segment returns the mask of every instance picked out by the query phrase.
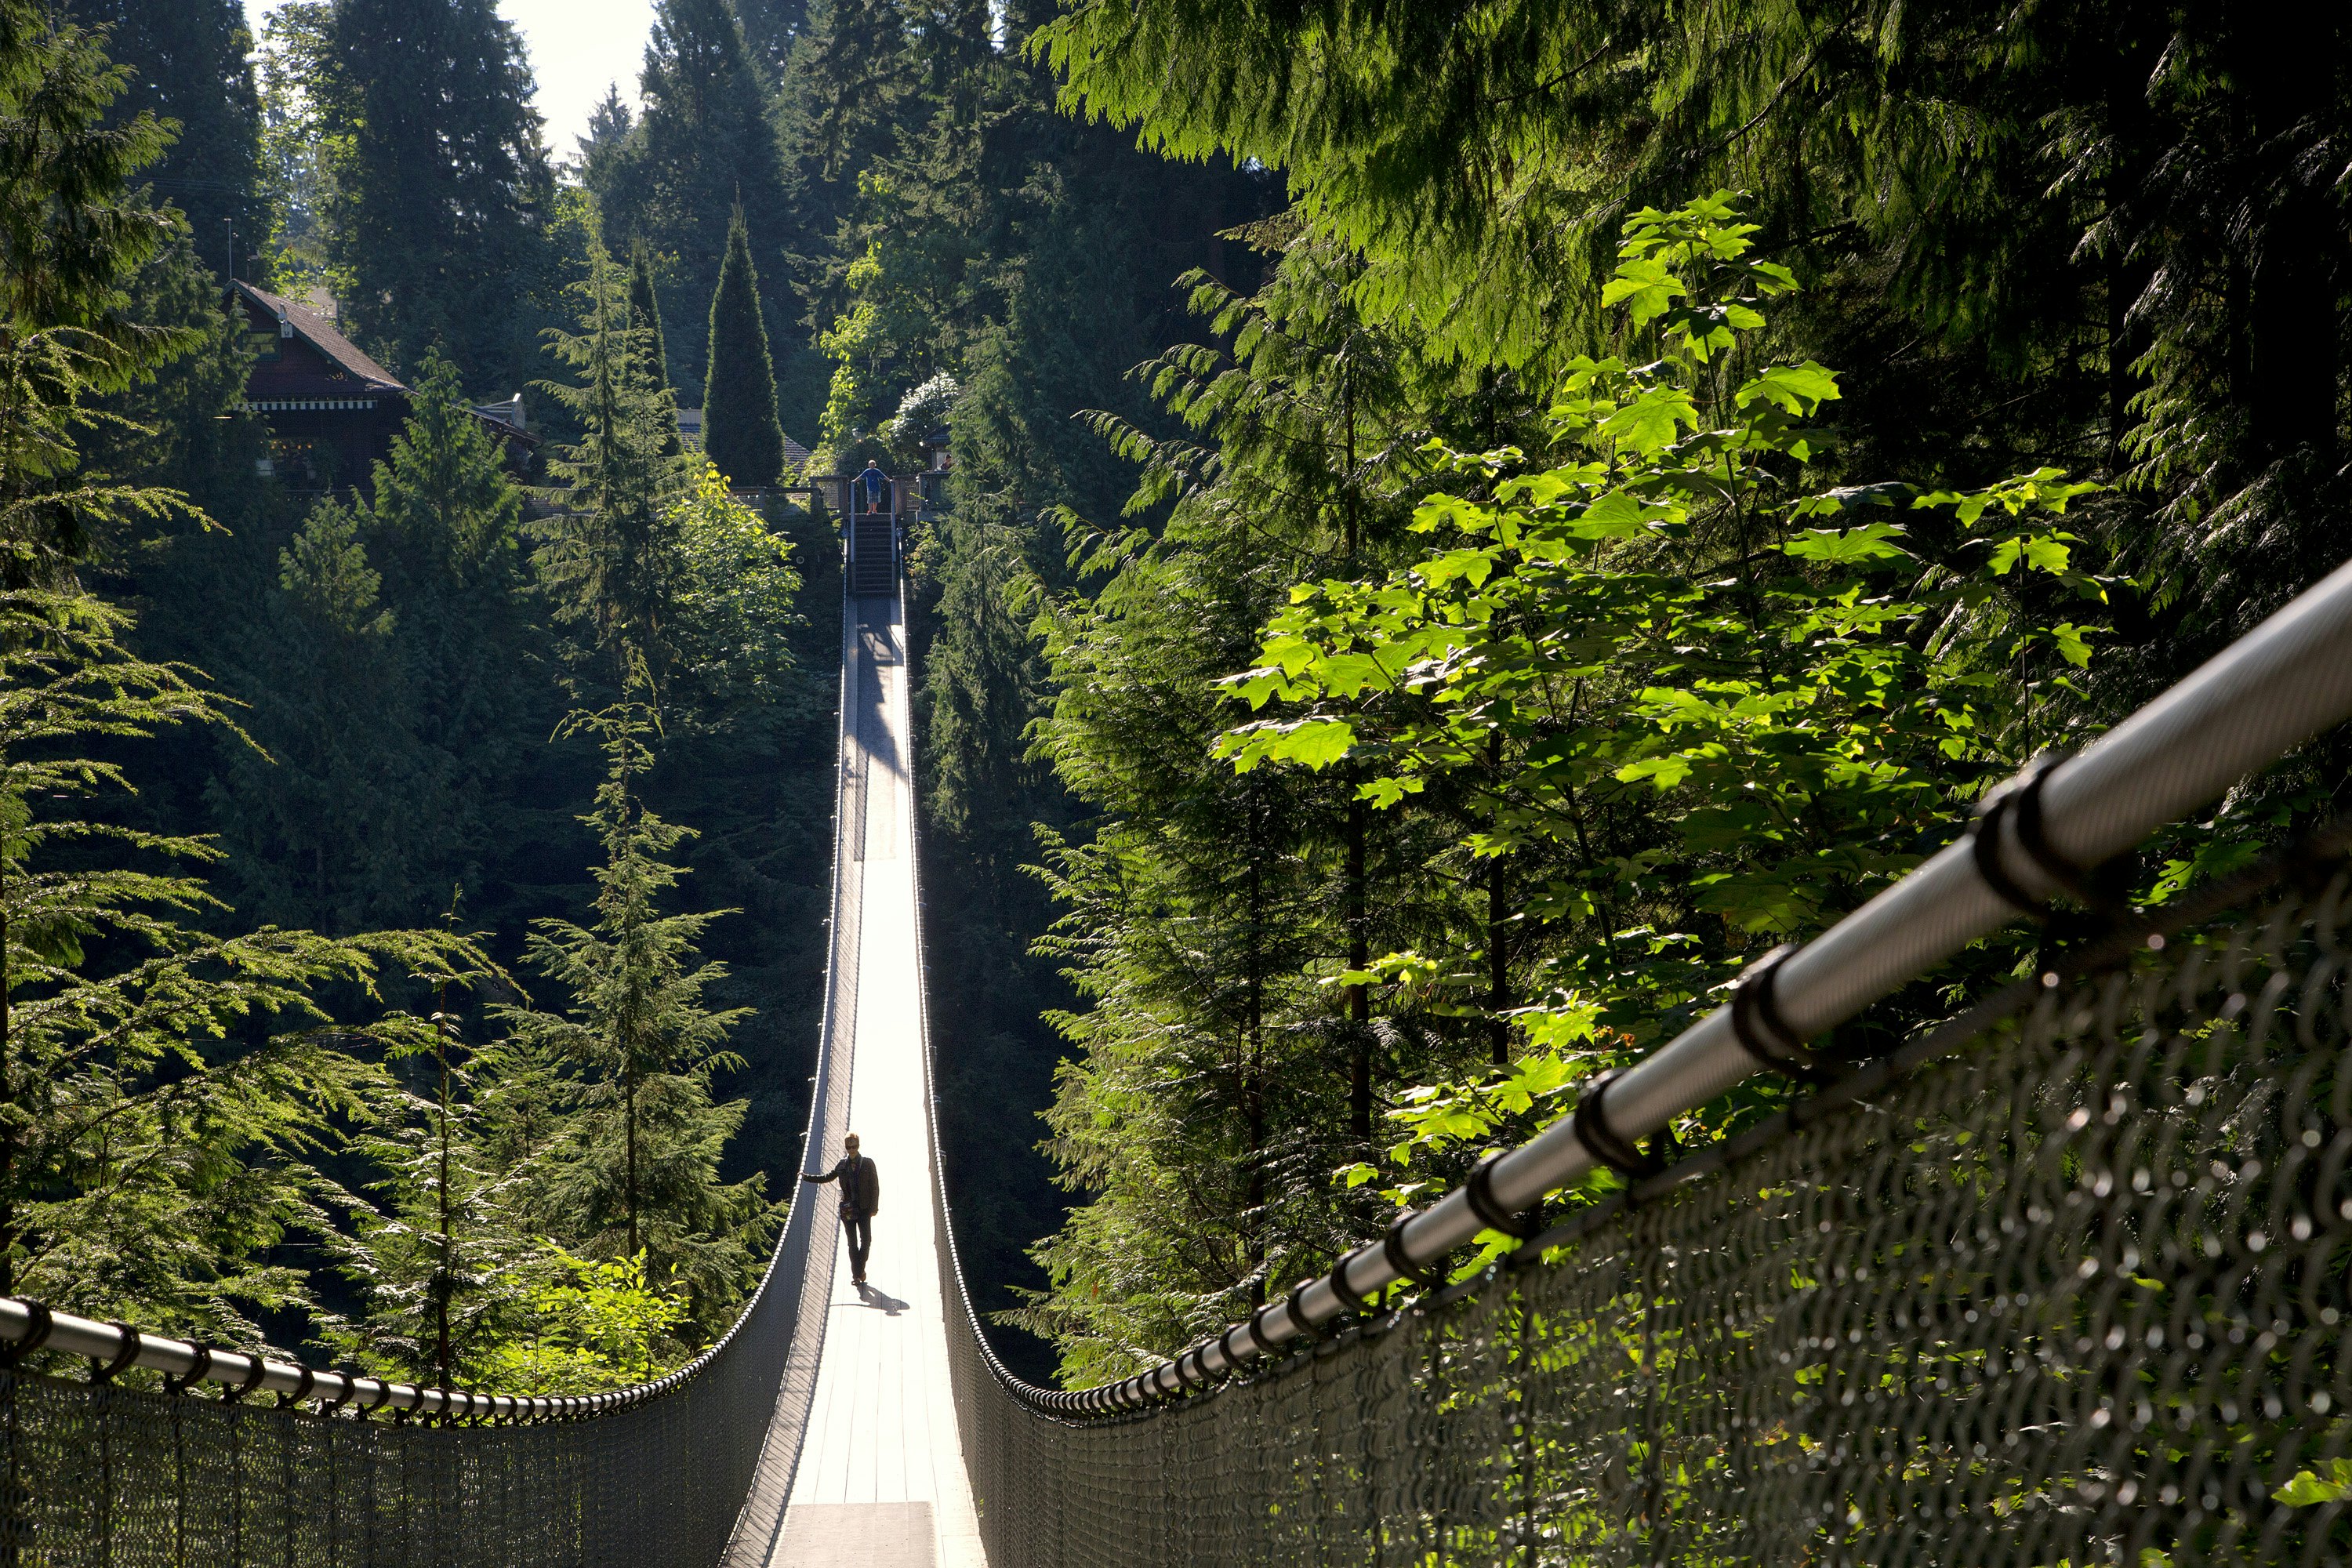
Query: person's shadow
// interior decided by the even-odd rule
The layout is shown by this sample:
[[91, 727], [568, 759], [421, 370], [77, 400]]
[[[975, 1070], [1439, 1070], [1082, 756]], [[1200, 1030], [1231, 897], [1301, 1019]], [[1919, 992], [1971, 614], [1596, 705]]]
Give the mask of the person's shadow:
[[886, 1316], [895, 1317], [906, 1309], [909, 1303], [894, 1298], [870, 1283], [861, 1282], [855, 1287], [864, 1305], [882, 1310]]

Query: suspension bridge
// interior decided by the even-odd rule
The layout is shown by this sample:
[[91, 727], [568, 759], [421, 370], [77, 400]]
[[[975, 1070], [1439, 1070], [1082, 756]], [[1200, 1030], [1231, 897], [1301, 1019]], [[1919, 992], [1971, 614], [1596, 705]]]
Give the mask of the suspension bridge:
[[[1719, 1006], [1624, 1073], [1587, 1086], [1574, 1113], [1222, 1332], [1099, 1389], [1032, 1388], [1000, 1365], [965, 1292], [940, 1170], [930, 1065], [953, 1031], [926, 1012], [906, 634], [893, 531], [852, 526], [847, 542], [831, 960], [803, 1168], [821, 1169], [854, 1125], [886, 1184], [866, 1289], [847, 1280], [829, 1194], [803, 1188], [759, 1289], [726, 1337], [690, 1364], [649, 1384], [579, 1399], [427, 1389], [189, 1342], [0, 1298], [0, 1542], [12, 1564], [635, 1565], [1510, 1564], [2340, 1563], [2352, 1553], [2352, 895], [2346, 832], [2331, 826], [2152, 910], [2113, 907], [2091, 871], [2352, 714], [2352, 568], [2341, 571], [2076, 756], [2045, 759], [1990, 796], [1970, 833], [1814, 942], [1760, 961]], [[2079, 936], [1883, 1058], [1842, 1057], [1834, 1029], [2005, 921], [2047, 917], [2054, 899], [2088, 906]], [[1790, 1110], [1675, 1161], [1651, 1135], [1759, 1073], [1801, 1086]], [[1517, 1239], [1504, 1262], [1456, 1280], [1445, 1261], [1486, 1231]], [[1548, 1215], [1543, 1200], [1601, 1167], [1620, 1173], [1606, 1197]]]

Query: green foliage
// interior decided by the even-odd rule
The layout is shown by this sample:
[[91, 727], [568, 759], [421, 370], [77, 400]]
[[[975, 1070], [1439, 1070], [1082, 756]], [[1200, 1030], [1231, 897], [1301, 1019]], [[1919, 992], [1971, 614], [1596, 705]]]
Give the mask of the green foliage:
[[784, 464], [783, 436], [778, 417], [774, 375], [758, 292], [759, 282], [740, 205], [729, 229], [726, 253], [710, 305], [707, 384], [705, 390], [704, 452], [733, 484], [749, 489], [780, 484]]
[[317, 191], [323, 255], [350, 332], [396, 368], [414, 371], [437, 343], [471, 374], [507, 387], [520, 384], [530, 363], [533, 312], [525, 305], [543, 291], [555, 194], [520, 37], [489, 0], [303, 0], [273, 21], [299, 82], [299, 96], [283, 106], [320, 158]]
[[677, 465], [663, 456], [672, 417], [667, 389], [647, 382], [639, 371], [652, 350], [647, 332], [633, 324], [624, 276], [601, 246], [593, 246], [586, 277], [572, 287], [581, 305], [578, 332], [550, 329], [551, 353], [577, 380], [539, 383], [571, 414], [583, 432], [580, 440], [554, 453], [548, 468], [561, 487], [550, 498], [564, 509], [544, 524], [534, 560], [541, 580], [554, 595], [558, 618], [582, 627], [586, 640], [580, 656], [601, 662], [614, 690], [641, 679], [659, 687], [664, 669], [662, 616], [668, 563], [662, 514], [680, 486]]
[[798, 607], [803, 583], [791, 561], [792, 543], [772, 531], [759, 515], [733, 499], [716, 464], [705, 464], [694, 493], [676, 505], [668, 517], [677, 559], [675, 595], [669, 621], [676, 647], [677, 677], [698, 698], [691, 712], [790, 711], [806, 698], [793, 639], [805, 621]]
[[593, 1262], [550, 1246], [533, 1274], [540, 1276], [523, 1300], [532, 1325], [528, 1334], [501, 1342], [478, 1366], [477, 1385], [541, 1396], [590, 1394], [649, 1381], [678, 1359], [678, 1333], [688, 1310], [683, 1298], [649, 1288], [644, 1257]]
[[730, 1184], [719, 1179], [719, 1156], [744, 1117], [744, 1102], [715, 1103], [712, 1076], [743, 1065], [724, 1044], [750, 1010], [707, 1006], [703, 994], [727, 975], [723, 964], [698, 961], [697, 944], [707, 926], [730, 910], [661, 914], [658, 902], [679, 881], [679, 868], [658, 858], [690, 836], [645, 808], [639, 782], [651, 764], [649, 711], [625, 704], [569, 721], [601, 742], [610, 768], [589, 821], [604, 844], [593, 927], [552, 918], [534, 921], [530, 963], [570, 994], [562, 1016], [511, 1006], [499, 1009], [520, 1047], [556, 1066], [570, 1114], [534, 1161], [531, 1209], [602, 1255], [647, 1258], [648, 1277], [690, 1300], [692, 1319], [707, 1331], [721, 1326], [757, 1275], [758, 1254], [775, 1225], [758, 1176]]
[[[524, 836], [509, 803], [524, 789], [535, 748], [562, 710], [531, 669], [551, 652], [522, 556], [522, 499], [480, 422], [464, 407], [453, 367], [429, 353], [408, 424], [373, 475], [373, 500], [324, 499], [277, 553], [266, 587], [236, 574], [233, 563], [258, 550], [236, 539], [179, 551], [228, 574], [193, 584], [213, 601], [251, 595], [242, 635], [197, 645], [251, 706], [247, 724], [267, 755], [235, 749], [216, 758], [207, 787], [221, 810], [231, 878], [249, 907], [272, 918], [344, 930], [433, 918], [432, 890], [467, 878], [501, 839]], [[542, 845], [557, 829], [551, 822], [527, 831]]]
[[507, 473], [496, 442], [467, 409], [456, 365], [436, 351], [426, 351], [417, 380], [411, 421], [394, 441], [391, 462], [375, 466], [371, 515], [375, 528], [390, 536], [418, 572], [436, 572], [456, 584], [510, 580], [518, 569], [517, 547], [523, 506], [522, 494]]
[[2151, 681], [2177, 675], [2351, 550], [2339, 523], [2346, 374], [2342, 208], [2318, 173], [2352, 116], [2340, 16], [2305, 29], [2284, 9], [2091, 5], [2011, 15], [1982, 6], [1706, 7], [1508, 0], [1468, 26], [1427, 6], [1083, 2], [1040, 32], [1034, 47], [1066, 72], [1067, 101], [1180, 156], [1255, 157], [1286, 172], [1305, 221], [1367, 257], [1360, 298], [1377, 321], [1425, 323], [1473, 365], [1528, 369], [1546, 384], [1568, 356], [1600, 350], [1611, 235], [1623, 213], [1708, 182], [1748, 187], [1769, 245], [1821, 285], [1816, 303], [1782, 319], [1822, 358], [1853, 366], [1846, 434], [1870, 465], [1963, 488], [2052, 458], [2124, 482], [2087, 515], [2127, 576], [2126, 660]]
[[288, 550], [280, 553], [279, 586], [291, 599], [298, 614], [339, 641], [362, 642], [389, 636], [394, 625], [393, 612], [379, 609], [380, 574], [368, 566], [365, 549], [359, 542], [359, 518], [352, 510], [331, 500], [320, 503]]
[[104, 27], [107, 55], [131, 72], [125, 90], [113, 108], [118, 123], [144, 111], [173, 125], [172, 145], [144, 174], [157, 198], [184, 213], [198, 258], [214, 277], [246, 276], [246, 258], [262, 253], [272, 226], [262, 170], [260, 97], [251, 59], [253, 41], [238, 0], [192, 0], [186, 4], [156, 5], [132, 0], [74, 0], [65, 8], [87, 26]]
[[629, 293], [630, 323], [633, 331], [644, 335], [637, 374], [646, 384], [658, 388], [669, 398], [669, 437], [664, 444], [663, 456], [674, 458], [681, 457], [683, 449], [677, 428], [668, 358], [662, 325], [658, 293], [655, 282], [652, 257], [642, 241], [632, 247]]
[[[782, 321], [795, 313], [782, 309], [786, 253], [814, 240], [823, 228], [806, 226], [788, 200], [768, 79], [752, 57], [732, 0], [659, 0], [640, 79], [641, 116], [615, 116], [583, 173], [600, 206], [608, 240], [614, 246], [641, 241], [676, 260], [667, 282], [670, 320], [702, 320], [719, 284], [735, 214], [740, 213], [750, 251], [770, 279], [761, 305]], [[688, 402], [709, 407], [717, 400], [705, 383], [711, 373], [702, 342], [688, 341], [669, 368]]]
[[[1814, 422], [1838, 384], [1821, 365], [1765, 361], [1747, 349], [1790, 275], [1752, 257], [1748, 226], [1721, 195], [1632, 217], [1607, 297], [1625, 307], [1629, 357], [1570, 361], [1545, 422], [1543, 450], [1434, 451], [1440, 472], [1475, 489], [1431, 495], [1414, 511], [1421, 556], [1380, 578], [1301, 584], [1270, 624], [1261, 664], [1228, 684], [1269, 716], [1230, 731], [1218, 747], [1244, 773], [1266, 763], [1360, 767], [1360, 797], [1386, 809], [1450, 784], [1483, 820], [1465, 844], [1473, 857], [1516, 866], [1531, 941], [1510, 1022], [1585, 1072], [1675, 1032], [1762, 946], [1815, 931], [1941, 847], [1987, 784], [2082, 722], [2077, 678], [2103, 628], [2105, 585], [2076, 568], [2056, 514], [2088, 489], [2046, 469], [1968, 494], [1891, 483], [1811, 490], [1807, 465], [1825, 443]], [[1481, 1147], [1507, 1118], [1471, 1111], [1488, 1089], [1425, 1091], [1396, 1112], [1410, 1134], [1395, 1160]], [[1389, 978], [1444, 992], [1452, 976], [1399, 970]], [[1687, 1139], [1721, 1127], [1704, 1113], [1678, 1130]]]
[[328, 985], [374, 1004], [381, 973], [441, 974], [477, 962], [469, 943], [430, 934], [388, 932], [340, 941], [268, 926], [241, 935], [212, 935], [194, 923], [221, 909], [199, 879], [170, 868], [218, 858], [202, 840], [127, 828], [59, 805], [128, 789], [128, 774], [93, 752], [184, 724], [226, 724], [223, 708], [177, 668], [140, 660], [123, 646], [129, 617], [89, 597], [16, 591], [0, 599], [0, 1291], [25, 1290], [74, 1310], [192, 1330], [220, 1342], [257, 1343], [252, 1310], [308, 1306], [313, 1300], [307, 1272], [268, 1257], [289, 1234], [332, 1235], [337, 1187], [322, 1168], [342, 1125], [372, 1117], [379, 1073], [355, 1044], [404, 1039], [419, 1026], [396, 1009], [361, 1027], [333, 1022], [315, 996]]
[[[467, 1048], [464, 1016], [451, 1010], [451, 989], [506, 979], [490, 969], [446, 969], [436, 979], [434, 1011], [385, 1052], [387, 1061], [425, 1064], [432, 1077], [423, 1095], [395, 1083], [386, 1115], [355, 1140], [355, 1149], [380, 1174], [369, 1185], [378, 1205], [354, 1205], [350, 1234], [331, 1237], [344, 1276], [367, 1300], [365, 1328], [328, 1336], [341, 1356], [407, 1380], [448, 1387], [471, 1379], [481, 1363], [517, 1331], [522, 1285], [516, 1271], [532, 1257], [527, 1219], [511, 1205], [518, 1184], [498, 1167], [484, 1133], [483, 1089], [502, 1066], [498, 1058]], [[443, 928], [454, 931], [458, 900], [454, 897]]]
[[[1165, 1353], [1369, 1230], [1387, 1206], [1456, 1180], [1483, 1149], [1535, 1132], [1594, 1068], [1622, 1063], [1713, 1005], [1738, 967], [1865, 898], [1948, 838], [1982, 784], [2086, 721], [2085, 667], [2109, 640], [2095, 551], [2059, 517], [2090, 489], [2047, 468], [1972, 489], [1835, 482], [1823, 415], [1840, 384], [1818, 361], [1771, 352], [1794, 283], [1722, 195], [1633, 215], [1605, 295], [1618, 323], [1611, 353], [1569, 358], [1544, 404], [1451, 371], [1419, 338], [1363, 319], [1360, 262], [1295, 223], [1265, 226], [1282, 267], [1255, 298], [1197, 279], [1195, 300], [1232, 348], [1174, 350], [1146, 369], [1155, 393], [1207, 440], [1169, 439], [1108, 416], [1097, 428], [1144, 469], [1123, 531], [1071, 526], [1072, 561], [1099, 585], [1055, 599], [1039, 623], [1058, 695], [1038, 746], [1101, 818], [1048, 842], [1048, 875], [1066, 914], [1046, 941], [1087, 1003], [1056, 1020], [1079, 1053], [1062, 1069], [1049, 1149], [1084, 1203], [1038, 1251], [1053, 1279], [1022, 1320], [1056, 1341], [1069, 1378], [1130, 1371], [1142, 1346]], [[1773, 1103], [1755, 1089], [1685, 1121], [1679, 1137], [1714, 1137]], [[1212, 684], [1257, 710], [1243, 723], [1208, 699]], [[1999, 973], [2019, 955], [1995, 948], [1977, 966]]]
[[79, 437], [122, 417], [94, 405], [102, 395], [121, 392], [193, 344], [189, 330], [151, 323], [133, 314], [131, 285], [170, 236], [171, 226], [125, 193], [124, 184], [163, 152], [168, 133], [145, 110], [111, 124], [124, 74], [109, 63], [95, 37], [20, 0], [0, 7], [0, 587], [58, 587], [69, 580], [76, 563], [132, 522], [164, 518], [185, 504], [182, 497], [156, 487], [116, 484], [80, 473]]
[[1322, 984], [1443, 921], [1454, 893], [1443, 827], [1351, 810], [1347, 787], [1298, 770], [1234, 771], [1213, 754], [1232, 717], [1214, 683], [1254, 658], [1261, 629], [1298, 575], [1390, 553], [1406, 514], [1394, 491], [1412, 483], [1422, 462], [1396, 423], [1421, 371], [1411, 353], [1374, 339], [1341, 299], [1346, 262], [1319, 248], [1297, 253], [1261, 293], [1245, 298], [1196, 275], [1194, 305], [1231, 336], [1233, 353], [1179, 347], [1145, 364], [1143, 378], [1192, 430], [1160, 438], [1141, 424], [1100, 416], [1095, 425], [1145, 468], [1128, 508], [1150, 521], [1116, 532], [1068, 523], [1076, 583], [1051, 598], [1041, 622], [1055, 691], [1036, 751], [1097, 817], [1046, 837], [1047, 876], [1065, 916], [1039, 948], [1060, 961], [1084, 1005], [1054, 1016], [1076, 1052], [1059, 1072], [1048, 1150], [1082, 1204], [1036, 1253], [1052, 1283], [1017, 1320], [1056, 1342], [1069, 1379], [1132, 1370], [1139, 1346], [1177, 1342], [1250, 1306], [1377, 1219], [1369, 1201], [1330, 1185], [1328, 1172], [1370, 1152], [1374, 1090], [1448, 1061], [1445, 1025], [1405, 1008], [1376, 1026], [1360, 1006], [1363, 991]]

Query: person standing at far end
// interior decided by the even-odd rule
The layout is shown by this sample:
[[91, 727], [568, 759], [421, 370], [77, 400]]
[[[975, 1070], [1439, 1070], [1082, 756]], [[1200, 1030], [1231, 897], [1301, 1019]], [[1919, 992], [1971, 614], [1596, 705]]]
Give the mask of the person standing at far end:
[[860, 1154], [860, 1141], [854, 1132], [844, 1139], [844, 1156], [830, 1172], [821, 1174], [803, 1174], [803, 1182], [814, 1184], [839, 1183], [841, 1227], [846, 1237], [855, 1283], [862, 1287], [866, 1282], [866, 1268], [871, 1247], [871, 1219], [878, 1211], [878, 1175], [875, 1162]]
[[887, 476], [880, 470], [877, 461], [869, 459], [866, 468], [859, 477], [859, 483], [865, 493], [866, 503], [865, 510], [870, 513], [880, 513], [884, 509], [884, 497], [889, 482]]

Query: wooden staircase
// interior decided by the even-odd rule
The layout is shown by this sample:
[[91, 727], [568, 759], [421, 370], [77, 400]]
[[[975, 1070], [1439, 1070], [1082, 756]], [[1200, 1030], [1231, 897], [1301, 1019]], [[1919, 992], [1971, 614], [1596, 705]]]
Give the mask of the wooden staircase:
[[849, 563], [850, 592], [856, 596], [887, 596], [894, 592], [897, 572], [892, 513], [887, 512], [855, 512], [850, 515]]

